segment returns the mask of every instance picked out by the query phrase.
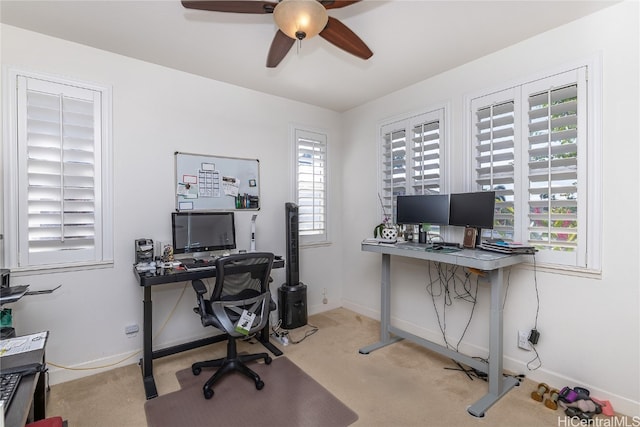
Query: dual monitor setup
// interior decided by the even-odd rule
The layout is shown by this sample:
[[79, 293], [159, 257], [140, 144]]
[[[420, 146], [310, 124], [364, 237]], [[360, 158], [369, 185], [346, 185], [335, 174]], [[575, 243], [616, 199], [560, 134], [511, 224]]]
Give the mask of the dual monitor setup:
[[[465, 246], [477, 246], [480, 242], [482, 229], [493, 229], [494, 224], [495, 202], [496, 195], [495, 191], [459, 193], [451, 194], [407, 195], [397, 195], [396, 206], [396, 223], [400, 225], [419, 225], [423, 224], [466, 227], [465, 234]], [[473, 238], [469, 243], [468, 237]]]

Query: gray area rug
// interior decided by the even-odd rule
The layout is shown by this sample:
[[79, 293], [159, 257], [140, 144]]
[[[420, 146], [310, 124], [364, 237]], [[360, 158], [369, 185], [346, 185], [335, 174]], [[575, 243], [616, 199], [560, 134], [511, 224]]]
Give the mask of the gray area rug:
[[190, 368], [177, 372], [176, 376], [182, 388], [177, 391], [146, 401], [145, 408], [148, 427], [250, 426], [283, 427], [337, 427], [350, 425], [358, 419], [358, 415], [346, 406], [322, 386], [286, 357], [281, 356], [268, 365], [254, 362], [249, 366], [261, 376], [266, 386], [258, 392], [251, 380], [238, 373], [229, 374], [214, 385], [214, 396], [209, 400], [205, 399], [202, 392], [202, 386], [213, 372], [213, 369], [204, 369], [199, 376], [194, 376]]

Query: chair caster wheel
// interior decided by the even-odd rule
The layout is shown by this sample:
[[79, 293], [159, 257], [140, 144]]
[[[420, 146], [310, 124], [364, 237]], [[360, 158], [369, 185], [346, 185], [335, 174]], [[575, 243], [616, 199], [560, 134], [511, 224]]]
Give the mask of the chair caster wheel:
[[202, 369], [199, 367], [192, 367], [192, 373], [197, 376], [198, 375], [201, 373]]
[[263, 389], [265, 384], [264, 383], [262, 380], [258, 380], [255, 385], [256, 385], [256, 389], [258, 390], [262, 390]]
[[272, 363], [272, 358], [268, 356], [264, 359], [265, 364], [269, 365], [270, 364]]
[[214, 393], [214, 391], [210, 388], [205, 388], [204, 387], [203, 392], [205, 399], [210, 399], [213, 397]]

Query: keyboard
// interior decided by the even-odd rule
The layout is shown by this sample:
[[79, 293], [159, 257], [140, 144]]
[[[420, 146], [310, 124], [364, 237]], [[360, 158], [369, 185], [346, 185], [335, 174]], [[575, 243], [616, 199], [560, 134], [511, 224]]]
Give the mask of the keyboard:
[[432, 246], [430, 244], [415, 242], [400, 242], [396, 244], [397, 248], [419, 251], [425, 251]]
[[462, 246], [458, 243], [452, 242], [443, 242], [437, 241], [439, 242], [433, 242], [434, 247], [435, 246], [439, 246], [450, 247], [460, 248]]
[[205, 260], [186, 260], [182, 261], [183, 266], [189, 271], [195, 271], [204, 270], [215, 269], [215, 259]]
[[18, 372], [12, 373], [6, 373], [0, 374], [0, 406], [4, 406], [5, 413], [11, 402], [21, 380], [22, 374]]

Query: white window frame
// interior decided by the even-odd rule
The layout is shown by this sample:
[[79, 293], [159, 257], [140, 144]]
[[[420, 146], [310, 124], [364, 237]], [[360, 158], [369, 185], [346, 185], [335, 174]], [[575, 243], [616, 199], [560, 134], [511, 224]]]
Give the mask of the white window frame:
[[[292, 145], [293, 198], [298, 206], [299, 212], [299, 227], [300, 247], [311, 246], [326, 245], [330, 243], [330, 215], [329, 196], [330, 192], [329, 171], [329, 136], [327, 132], [321, 129], [316, 129], [301, 125], [291, 125], [290, 130]], [[314, 212], [314, 215], [319, 215], [322, 217], [324, 226], [314, 227], [313, 225], [311, 230], [303, 230], [301, 227], [303, 222], [302, 218], [304, 214], [304, 204], [300, 199], [300, 171], [299, 167], [300, 145], [300, 140], [314, 141], [314, 144], [318, 144], [324, 151], [323, 156], [323, 166], [317, 175], [314, 171], [314, 179], [318, 178], [322, 180], [324, 197], [317, 198], [314, 196], [313, 206], [317, 206], [317, 201], [320, 200], [320, 205], [325, 211]]]
[[573, 72], [578, 78], [581, 72], [587, 73], [584, 85], [578, 88], [579, 105], [580, 136], [578, 152], [578, 171], [579, 201], [578, 220], [580, 247], [572, 257], [557, 251], [539, 251], [536, 255], [536, 261], [538, 265], [549, 269], [599, 274], [601, 270], [602, 200], [602, 177], [601, 154], [602, 150], [601, 125], [601, 57], [594, 57], [512, 82], [507, 85], [465, 96], [466, 124], [466, 168], [465, 179], [469, 191], [479, 190], [475, 183], [475, 112], [474, 101], [484, 98], [483, 103], [499, 103], [510, 99], [514, 99], [516, 121], [514, 133], [515, 143], [514, 186], [516, 215], [514, 219], [514, 233], [513, 240], [526, 243], [528, 234], [529, 220], [528, 141], [529, 131], [527, 123], [528, 109], [528, 95], [535, 92], [538, 84], [543, 81], [553, 81], [554, 77]]
[[[85, 269], [113, 265], [113, 245], [112, 148], [112, 89], [108, 86], [85, 82], [5, 66], [3, 83], [4, 127], [3, 162], [4, 176], [3, 221], [4, 228], [3, 253], [4, 265], [16, 272], [26, 271], [39, 272]], [[95, 232], [93, 248], [87, 251], [52, 251], [50, 256], [30, 257], [28, 242], [27, 189], [26, 178], [27, 152], [24, 138], [20, 137], [25, 131], [19, 121], [19, 113], [24, 115], [26, 111], [18, 112], [19, 105], [23, 105], [20, 99], [22, 92], [18, 90], [18, 84], [24, 84], [25, 80], [66, 87], [72, 92], [76, 90], [95, 92], [97, 101], [94, 105], [94, 115], [100, 122], [94, 127], [99, 130], [94, 137], [95, 187], [96, 198], [94, 202]]]

